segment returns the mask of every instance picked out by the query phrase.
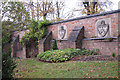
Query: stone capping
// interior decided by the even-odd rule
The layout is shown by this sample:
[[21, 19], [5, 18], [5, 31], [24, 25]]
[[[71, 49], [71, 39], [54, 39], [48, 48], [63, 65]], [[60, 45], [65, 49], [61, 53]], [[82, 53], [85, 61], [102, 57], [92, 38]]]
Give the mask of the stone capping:
[[50, 34], [51, 35], [52, 35], [52, 31], [48, 32], [48, 33], [45, 38], [44, 41], [46, 41]]
[[[82, 30], [83, 32], [83, 36], [84, 34], [84, 26], [82, 26], [81, 29], [76, 29], [80, 31], [76, 39], [77, 42], [78, 37], [82, 34], [80, 34]], [[73, 30], [75, 30], [74, 28]]]
[[46, 38], [42, 38], [39, 43], [44, 43], [47, 39], [49, 36], [50, 35], [52, 35], [52, 31], [48, 32], [48, 34], [44, 37]]
[[74, 42], [76, 42], [78, 38], [79, 37], [82, 30], [84, 30], [84, 26], [81, 27], [77, 26], [72, 30], [72, 31], [69, 36], [68, 40]]
[[108, 38], [117, 39], [117, 37], [102, 37], [98, 38], [87, 38], [82, 40], [104, 40]]
[[112, 14], [116, 13], [120, 13], [120, 9], [117, 10], [109, 11], [96, 14], [84, 16], [71, 19], [61, 21], [55, 22], [48, 24], [48, 26], [51, 25], [62, 23], [68, 22], [71, 21], [79, 20], [89, 18], [100, 16], [103, 16]]
[[56, 41], [60, 41], [59, 40], [63, 41], [67, 41], [69, 39], [56, 39]]
[[18, 35], [14, 38], [16, 39], [13, 39], [12, 43], [16, 42], [17, 39], [19, 39], [19, 35]]

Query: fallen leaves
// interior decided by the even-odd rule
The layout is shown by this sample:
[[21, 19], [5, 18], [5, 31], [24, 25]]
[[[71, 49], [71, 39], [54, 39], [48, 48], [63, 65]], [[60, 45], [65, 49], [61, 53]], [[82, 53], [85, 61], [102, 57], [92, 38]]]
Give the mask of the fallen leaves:
[[[103, 61], [88, 62], [86, 61], [87, 62], [82, 61], [84, 62], [78, 61], [74, 61], [63, 63], [58, 63], [50, 64], [46, 63], [42, 64], [44, 63], [38, 65], [38, 62], [34, 63], [34, 66], [31, 62], [30, 64], [31, 59], [30, 61], [29, 59], [29, 63], [24, 62], [20, 62], [19, 66], [14, 70], [15, 74], [15, 78], [26, 78], [30, 77], [30, 78], [34, 77], [35, 79], [35, 77], [40, 78], [42, 75], [42, 78], [51, 77], [55, 78], [55, 77], [59, 78], [60, 77], [67, 78], [65, 77], [70, 78], [74, 77], [79, 78], [109, 78], [107, 77], [113, 78], [117, 78], [118, 74], [117, 75], [118, 68], [117, 70], [118, 66], [117, 62]], [[27, 65], [24, 65], [25, 64]]]

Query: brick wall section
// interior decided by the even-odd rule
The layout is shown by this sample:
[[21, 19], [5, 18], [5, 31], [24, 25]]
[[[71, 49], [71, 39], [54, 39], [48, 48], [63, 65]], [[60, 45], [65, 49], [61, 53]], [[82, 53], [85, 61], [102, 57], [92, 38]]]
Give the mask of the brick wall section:
[[84, 36], [84, 27], [75, 27], [73, 31], [72, 29], [71, 35], [70, 33], [69, 38], [68, 40], [57, 40], [57, 43], [58, 49], [62, 49], [73, 48], [79, 48], [79, 50], [82, 46], [82, 40]]
[[45, 51], [52, 49], [51, 48], [51, 42], [50, 42], [52, 39], [52, 32], [49, 32], [47, 36], [46, 37], [44, 44], [45, 45], [44, 48], [45, 46]]
[[12, 50], [11, 55], [11, 57], [16, 57], [16, 44], [15, 43], [11, 45]]
[[112, 36], [118, 36], [118, 13], [113, 13], [115, 14], [112, 14], [104, 16], [93, 17], [84, 19], [77, 20], [66, 22], [61, 23], [48, 26], [48, 31], [52, 31], [52, 34], [54, 39], [58, 39], [58, 26], [62, 25], [66, 25], [67, 27], [67, 38], [68, 38], [71, 32], [74, 28], [76, 26], [84, 26], [84, 35], [87, 39], [88, 38], [95, 36], [95, 24], [98, 19], [107, 18], [111, 18], [111, 25], [112, 27], [111, 28]]
[[12, 57], [16, 57], [17, 47], [17, 43], [19, 40], [17, 35], [11, 46], [12, 50], [11, 55]]
[[120, 13], [118, 13], [118, 22], [119, 20], [118, 29], [119, 32], [117, 33], [119, 34], [118, 41], [119, 41], [118, 46], [118, 53], [120, 57]]
[[44, 51], [44, 44], [40, 43], [39, 44], [39, 51], [38, 49], [39, 53], [45, 52]]
[[[111, 36], [114, 37], [118, 37], [119, 34], [118, 33], [120, 30], [120, 13], [118, 12], [119, 13], [114, 13], [105, 15], [97, 16], [93, 17], [95, 16], [88, 18], [79, 19], [68, 21], [64, 21], [59, 23], [59, 22], [52, 25], [49, 25], [48, 27], [48, 31], [52, 31], [52, 35], [54, 39], [58, 39], [58, 26], [65, 25], [66, 25], [67, 29], [67, 37], [68, 39], [71, 32], [74, 28], [74, 27], [79, 26], [84, 26], [84, 36], [85, 38], [89, 38], [95, 36], [95, 24], [97, 20], [107, 18], [111, 18]], [[120, 48], [118, 48], [118, 41], [109, 42], [108, 40], [107, 42], [96, 40], [83, 40], [82, 43], [82, 45], [81, 47], [83, 48], [90, 49], [99, 49], [101, 53], [102, 54], [106, 55], [110, 55], [114, 52], [115, 52], [117, 56], [119, 52], [120, 55]], [[75, 43], [73, 44], [69, 42], [68, 44], [66, 41], [62, 41], [62, 43], [58, 42], [57, 43], [60, 49], [63, 49], [69, 46], [75, 47], [75, 45], [78, 45], [78, 48], [80, 44], [81, 45], [80, 43], [79, 42], [81, 42], [79, 38], [77, 43]]]
[[[50, 49], [50, 40], [53, 39], [58, 39], [58, 26], [65, 25], [66, 25], [67, 29], [67, 38], [69, 38], [71, 32], [76, 26], [80, 26], [80, 27], [84, 26], [84, 36], [85, 38], [89, 38], [95, 36], [95, 24], [97, 20], [105, 18], [111, 18], [111, 35], [114, 37], [118, 37], [118, 36], [120, 33], [117, 31], [120, 31], [120, 10], [116, 11], [118, 12], [111, 13], [111, 11], [109, 15], [109, 13], [104, 15], [105, 14], [99, 15], [96, 16], [96, 13], [95, 16], [90, 17], [89, 16], [85, 18], [83, 17], [82, 19], [82, 17], [78, 19], [75, 19], [67, 21], [59, 22], [55, 24], [51, 25], [48, 26], [48, 31], [52, 31], [52, 34], [49, 39], [48, 37], [45, 41], [45, 39], [41, 40], [42, 43], [39, 43], [39, 53], [40, 53], [49, 49]], [[79, 48], [83, 47], [81, 48], [92, 49], [100, 49], [101, 54], [110, 55], [114, 52], [117, 54], [119, 53], [120, 55], [120, 45], [118, 49], [118, 44], [120, 44], [120, 40], [118, 43], [118, 41], [108, 42], [108, 41], [106, 42], [98, 40], [85, 40], [81, 41], [81, 39], [82, 38], [78, 38], [77, 41], [78, 42], [74, 42], [66, 40], [60, 41], [62, 42], [57, 41], [58, 48], [60, 49], [64, 49], [68, 47], [72, 48], [74, 47]], [[18, 35], [19, 33], [20, 37], [20, 38], [24, 35], [24, 31], [18, 32], [17, 31], [13, 34]], [[26, 57], [26, 54], [24, 53], [22, 54], [20, 54], [24, 57]], [[25, 49], [24, 47], [24, 52], [26, 52]], [[82, 47], [81, 45], [80, 47], [81, 43], [82, 41]], [[14, 48], [16, 48], [15, 45]]]
[[113, 42], [99, 40], [83, 40], [82, 43], [82, 48], [93, 50], [99, 49], [100, 50], [100, 54], [107, 55], [112, 55], [112, 53], [116, 53], [114, 54], [118, 55], [118, 41], [111, 41]]
[[26, 55], [26, 47], [24, 46], [22, 51], [18, 51], [14, 54], [17, 55], [15, 57], [26, 59], [27, 58]]
[[60, 40], [62, 41], [57, 40], [57, 45], [58, 49], [65, 49], [69, 48], [70, 44], [69, 44], [68, 40]]
[[38, 44], [37, 43], [33, 41], [33, 43], [32, 41], [30, 45], [26, 45], [26, 57], [29, 58], [35, 58], [36, 57], [38, 53], [38, 49], [37, 46]]
[[76, 48], [77, 48], [81, 49], [82, 47], [82, 40], [84, 37], [84, 27], [81, 28], [83, 29], [81, 29], [76, 41]]
[[51, 42], [50, 42], [52, 39], [52, 31], [48, 32], [48, 33], [45, 38], [44, 37], [41, 41], [40, 39], [39, 46], [39, 53], [49, 50], [50, 50], [51, 46]]

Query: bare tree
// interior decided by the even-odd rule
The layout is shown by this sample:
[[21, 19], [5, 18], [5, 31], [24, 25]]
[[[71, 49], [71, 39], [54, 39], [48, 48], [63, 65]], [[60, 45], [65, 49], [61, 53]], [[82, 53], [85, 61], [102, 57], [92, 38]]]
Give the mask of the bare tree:
[[97, 0], [98, 1], [94, 0], [89, 1], [91, 0], [87, 1], [89, 0], [83, 0], [83, 2], [79, 2], [79, 6], [84, 8], [80, 9], [76, 9], [75, 11], [81, 11], [83, 15], [84, 14], [85, 14], [89, 15], [98, 13], [106, 11], [108, 8], [111, 9], [109, 8], [112, 4], [113, 3], [109, 0], [105, 0], [105, 2], [101, 2]]

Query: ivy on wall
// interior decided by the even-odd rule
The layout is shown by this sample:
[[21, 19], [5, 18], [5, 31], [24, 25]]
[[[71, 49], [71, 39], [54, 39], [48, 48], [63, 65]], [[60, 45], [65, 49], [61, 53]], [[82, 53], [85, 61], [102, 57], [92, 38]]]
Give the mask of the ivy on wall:
[[47, 36], [47, 26], [50, 22], [47, 20], [41, 21], [37, 21], [33, 20], [32, 19], [31, 24], [29, 28], [29, 32], [24, 35], [20, 41], [20, 43], [24, 45], [25, 44], [30, 44], [32, 41], [37, 42], [35, 41], [39, 42], [41, 38], [43, 38], [46, 34]]
[[4, 78], [9, 78], [11, 80], [13, 79], [13, 76], [11, 76], [15, 73], [13, 71], [16, 66], [16, 64], [13, 59], [12, 57], [11, 59], [11, 48], [8, 48], [10, 49], [6, 51], [8, 52], [4, 51], [5, 47], [5, 45], [12, 43], [11, 42], [11, 33], [13, 29], [11, 25], [9, 24], [12, 22], [2, 22], [2, 39], [1, 37], [0, 41], [2, 41], [2, 79], [4, 80]]

